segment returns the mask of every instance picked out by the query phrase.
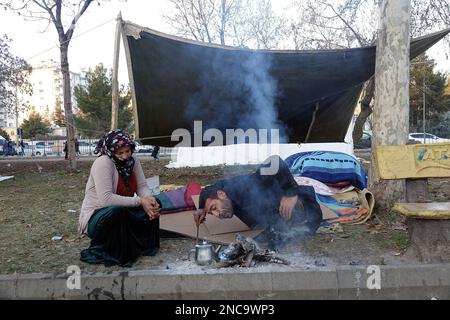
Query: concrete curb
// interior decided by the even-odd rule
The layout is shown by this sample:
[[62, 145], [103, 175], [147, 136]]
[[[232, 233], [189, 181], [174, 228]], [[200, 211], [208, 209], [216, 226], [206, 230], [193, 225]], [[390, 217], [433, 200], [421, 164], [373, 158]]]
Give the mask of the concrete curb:
[[233, 273], [227, 272], [176, 274], [170, 271], [141, 271], [98, 273], [81, 273], [79, 289], [68, 290], [67, 284], [70, 274], [46, 274], [6, 275], [0, 276], [0, 299], [101, 299], [126, 300], [151, 299], [223, 299], [227, 300], [250, 299], [262, 300], [267, 299], [436, 299], [450, 299], [450, 264], [438, 265], [379, 266], [381, 289], [368, 289], [367, 284], [373, 283], [375, 272], [364, 266], [345, 266], [328, 269], [273, 272], [254, 272], [250, 269], [245, 272]]

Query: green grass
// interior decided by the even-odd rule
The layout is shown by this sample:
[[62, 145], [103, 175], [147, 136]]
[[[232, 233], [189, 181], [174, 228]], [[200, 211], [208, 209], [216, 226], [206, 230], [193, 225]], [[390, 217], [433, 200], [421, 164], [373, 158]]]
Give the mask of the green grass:
[[408, 235], [404, 234], [403, 234], [396, 236], [394, 239], [395, 243], [401, 250], [405, 250], [408, 246], [410, 243], [410, 241]]
[[[104, 271], [105, 267], [98, 265], [89, 265], [79, 261], [80, 251], [88, 247], [90, 241], [86, 238], [80, 239], [78, 235], [78, 219], [91, 164], [91, 162], [79, 162], [79, 173], [72, 175], [66, 173], [64, 161], [54, 162], [30, 162], [10, 163], [2, 161], [0, 165], [0, 175], [15, 175], [15, 180], [0, 182], [0, 274], [52, 272], [65, 272], [69, 265], [78, 265], [86, 272]], [[378, 213], [370, 223], [380, 223], [384, 226], [375, 233], [371, 233], [374, 229], [368, 225], [344, 226], [345, 238], [339, 234], [327, 235], [319, 235], [304, 243], [300, 249], [313, 256], [325, 255], [334, 258], [339, 263], [346, 264], [354, 259], [368, 263], [379, 258], [380, 254], [405, 248], [408, 244], [406, 231], [393, 230], [389, 226], [399, 217], [388, 213]], [[191, 181], [198, 181], [203, 184], [208, 184], [224, 177], [224, 167], [184, 169], [168, 169], [163, 166], [168, 162], [147, 161], [143, 163], [145, 176], [160, 175], [161, 185], [183, 185]], [[162, 239], [160, 254], [155, 257], [146, 257], [138, 260], [133, 269], [164, 269], [167, 264], [186, 257], [188, 252], [194, 246], [194, 240], [185, 238]], [[252, 171], [254, 166], [226, 168], [226, 176], [235, 175]], [[63, 236], [65, 240], [57, 242], [52, 241], [52, 236]], [[110, 271], [121, 269], [117, 267], [105, 269]], [[39, 174], [38, 165], [42, 168]]]

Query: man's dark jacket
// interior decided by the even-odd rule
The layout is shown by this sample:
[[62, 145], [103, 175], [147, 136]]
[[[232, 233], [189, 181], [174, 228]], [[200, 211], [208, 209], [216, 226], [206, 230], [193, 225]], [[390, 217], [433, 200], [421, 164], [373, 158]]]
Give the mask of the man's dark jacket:
[[[299, 202], [294, 211], [291, 223], [298, 223], [307, 225], [312, 233], [316, 230], [320, 224], [322, 217], [321, 209], [316, 200], [315, 193], [313, 187], [307, 186], [299, 186], [294, 179], [286, 163], [279, 156], [272, 156], [263, 163], [258, 168], [255, 173], [238, 176], [228, 179], [219, 181], [203, 190], [200, 195], [199, 208], [204, 208], [207, 197], [215, 198], [218, 190], [223, 190], [232, 202], [234, 214], [251, 227], [258, 225], [265, 226], [275, 226], [283, 222], [279, 213], [280, 201], [283, 196], [287, 197], [298, 196]], [[267, 170], [271, 166], [271, 161], [278, 161], [279, 168], [275, 175], [265, 175], [263, 169]]]

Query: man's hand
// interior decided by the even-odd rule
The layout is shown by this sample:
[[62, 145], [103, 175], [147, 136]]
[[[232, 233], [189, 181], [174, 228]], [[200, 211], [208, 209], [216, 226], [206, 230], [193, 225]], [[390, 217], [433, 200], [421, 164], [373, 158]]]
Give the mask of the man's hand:
[[298, 196], [293, 196], [295, 197], [282, 197], [280, 204], [279, 212], [280, 214], [286, 221], [291, 219], [292, 213], [293, 210], [298, 200]]
[[154, 197], [150, 196], [149, 197], [141, 198], [141, 205], [146, 213], [149, 215], [150, 220], [152, 220], [158, 218], [160, 214], [160, 210], [161, 210], [158, 203]]
[[198, 226], [205, 221], [206, 217], [206, 211], [205, 213], [204, 209], [199, 209], [193, 213], [194, 219], [196, 223], [197, 227]]

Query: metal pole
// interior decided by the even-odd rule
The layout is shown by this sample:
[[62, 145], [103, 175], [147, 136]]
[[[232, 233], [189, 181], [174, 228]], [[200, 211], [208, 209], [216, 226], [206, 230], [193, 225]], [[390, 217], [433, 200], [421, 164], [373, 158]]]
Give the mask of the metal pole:
[[15, 117], [16, 135], [16, 140], [15, 138], [16, 145], [16, 149], [19, 145], [19, 132], [18, 115], [18, 102], [17, 85], [15, 88]]
[[426, 100], [425, 102], [426, 96], [425, 92], [426, 88], [425, 83], [425, 79], [423, 79], [423, 133], [424, 141], [422, 142], [426, 143]]
[[112, 103], [111, 128], [112, 130], [117, 129], [118, 125], [118, 118], [119, 96], [118, 73], [120, 46], [121, 29], [122, 19], [121, 12], [118, 13], [117, 20], [115, 38], [115, 42], [113, 62], [112, 81]]

